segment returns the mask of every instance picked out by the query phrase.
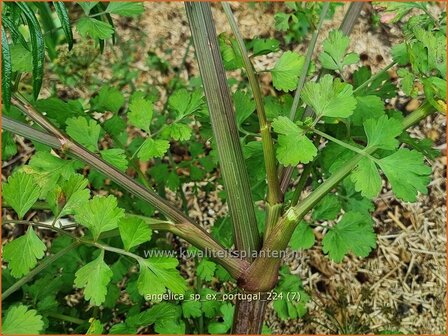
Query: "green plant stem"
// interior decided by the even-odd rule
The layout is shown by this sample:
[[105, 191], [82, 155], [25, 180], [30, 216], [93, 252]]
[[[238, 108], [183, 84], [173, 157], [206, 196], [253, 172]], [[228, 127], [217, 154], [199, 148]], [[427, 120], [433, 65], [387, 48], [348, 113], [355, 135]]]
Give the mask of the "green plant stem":
[[294, 191], [293, 194], [291, 201], [291, 206], [295, 206], [298, 202], [300, 198], [300, 196], [305, 186], [308, 179], [310, 173], [312, 169], [312, 165], [310, 164], [306, 164], [308, 165], [305, 165], [301, 175]]
[[311, 130], [322, 137], [335, 143], [341, 146], [359, 154], [367, 157], [376, 162], [378, 161], [378, 160], [370, 155], [368, 155], [365, 148], [359, 148], [340, 140], [315, 128], [310, 128]]
[[238, 250], [245, 251], [247, 256], [251, 256], [251, 251], [258, 250], [260, 246], [260, 240], [255, 213], [254, 203], [251, 194], [246, 164], [243, 155], [232, 102], [222, 61], [211, 10], [210, 3], [206, 2], [186, 2], [185, 6], [192, 36], [209, 111], [213, 131], [220, 160], [220, 166], [222, 173], [234, 231], [235, 245]]
[[[223, 255], [223, 258], [216, 258], [215, 260], [228, 270], [233, 277], [238, 278], [243, 271], [248, 267], [248, 263], [236, 257], [232, 256], [203, 229], [195, 225], [185, 216], [170, 204], [123, 173], [110, 165], [91, 152], [71, 141], [59, 132], [60, 137], [50, 135], [13, 120], [8, 117], [2, 116], [2, 127], [7, 130], [22, 136], [41, 142], [54, 148], [65, 150], [74, 155], [81, 160], [91, 165], [109, 177], [126, 190], [153, 205], [176, 224], [172, 224], [168, 227], [176, 232], [179, 236], [200, 249], [205, 250], [218, 251], [218, 255]], [[37, 120], [43, 118], [28, 105], [24, 106], [19, 102], [13, 101], [13, 103], [22, 110], [26, 110], [31, 118], [40, 124]], [[174, 229], [177, 225], [182, 227]], [[163, 207], [159, 207], [162, 203]]]
[[265, 165], [268, 188], [267, 201], [272, 206], [279, 203], [282, 203], [282, 198], [277, 171], [274, 147], [269, 125], [267, 121], [262, 95], [258, 80], [256, 77], [253, 65], [250, 59], [242, 37], [229, 3], [223, 1], [222, 5], [228, 21], [231, 27], [233, 33], [237, 41], [244, 65], [255, 101], [257, 114], [259, 122], [262, 141], [263, 152]]
[[308, 46], [304, 64], [301, 73], [295, 94], [292, 106], [291, 106], [289, 118], [294, 121], [300, 99], [301, 92], [303, 88], [309, 69], [311, 63], [311, 59], [316, 45], [317, 39], [323, 23], [328, 11], [330, 3], [328, 2], [323, 4], [322, 10], [320, 14], [319, 22], [316, 29], [313, 32], [312, 37]]
[[46, 315], [60, 320], [80, 325], [86, 323], [86, 321], [70, 316], [65, 315], [53, 312], [47, 312]]
[[372, 82], [388, 71], [391, 68], [395, 65], [396, 65], [396, 62], [392, 62], [389, 64], [384, 68], [373, 76], [372, 76], [367, 80], [360, 85], [360, 86], [353, 90], [353, 94], [354, 94], [367, 86]]
[[25, 284], [32, 280], [35, 275], [36, 275], [48, 267], [57, 260], [64, 255], [79, 246], [82, 243], [76, 241], [62, 249], [58, 252], [52, 255], [47, 257], [36, 267], [29, 272], [23, 277], [17, 281], [10, 287], [2, 293], [2, 301], [9, 297], [13, 293], [19, 289]]
[[[133, 258], [137, 260], [143, 259], [139, 256], [119, 248], [112, 247], [104, 244], [77, 236], [53, 225], [48, 224], [39, 222], [28, 221], [24, 220], [6, 220], [2, 222], [5, 224], [16, 224], [33, 226], [46, 229], [52, 230], [61, 234], [65, 235], [69, 237], [80, 244], [90, 245], [109, 251], [113, 252]], [[104, 236], [103, 235], [98, 238], [103, 240]]]

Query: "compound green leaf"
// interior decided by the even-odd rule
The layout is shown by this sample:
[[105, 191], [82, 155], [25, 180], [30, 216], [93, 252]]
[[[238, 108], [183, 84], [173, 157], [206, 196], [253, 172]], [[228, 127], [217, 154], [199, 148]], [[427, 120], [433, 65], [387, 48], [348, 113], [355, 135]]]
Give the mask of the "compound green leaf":
[[357, 102], [353, 94], [353, 90], [351, 85], [339, 82], [339, 79], [333, 80], [332, 76], [327, 74], [318, 83], [310, 82], [305, 85], [302, 94], [302, 98], [305, 103], [313, 108], [318, 118], [325, 116], [327, 117], [342, 118], [346, 118], [352, 115], [353, 112], [356, 107]]
[[88, 120], [84, 117], [78, 117], [76, 118], [71, 118], [66, 121], [66, 131], [69, 136], [75, 141], [84, 146], [91, 151], [98, 151], [98, 143], [101, 130], [101, 127], [94, 119]]
[[114, 196], [110, 195], [106, 197], [102, 196], [94, 196], [93, 198], [83, 205], [81, 209], [77, 209], [75, 217], [76, 221], [88, 228], [96, 241], [101, 233], [107, 231], [117, 228], [119, 220], [124, 216], [124, 211], [117, 206], [117, 200]]
[[28, 174], [32, 175], [37, 183], [41, 188], [41, 197], [44, 197], [50, 191], [54, 189], [57, 183], [61, 180], [66, 180], [75, 173], [78, 168], [82, 167], [82, 165], [79, 161], [73, 160], [64, 160], [48, 152], [38, 151], [31, 159], [28, 165], [23, 167], [23, 170]]
[[202, 314], [201, 303], [198, 299], [198, 301], [194, 300], [186, 300], [182, 302], [182, 306], [183, 316], [186, 318], [197, 318], [201, 316]]
[[375, 119], [379, 118], [385, 114], [384, 107], [384, 103], [380, 97], [373, 95], [369, 95], [365, 96], [360, 96], [356, 97], [357, 104], [352, 116], [350, 118], [353, 125], [357, 126], [361, 126], [366, 120], [371, 119]]
[[[290, 274], [289, 270], [287, 266], [283, 266], [280, 270], [280, 280], [275, 288], [275, 292], [278, 293], [278, 298], [274, 300], [273, 307], [279, 317], [283, 320], [292, 319], [296, 319], [305, 315], [307, 311], [306, 303], [309, 301], [309, 295], [304, 290], [301, 279], [296, 274]], [[290, 293], [296, 293], [293, 297]]]
[[286, 92], [294, 90], [297, 88], [298, 80], [299, 75], [304, 64], [305, 58], [298, 54], [291, 51], [286, 51], [288, 52], [284, 52], [271, 71], [273, 83], [274, 87], [278, 90], [281, 90]]
[[175, 111], [177, 115], [177, 119], [179, 120], [189, 115], [200, 111], [203, 109], [204, 105], [203, 93], [199, 90], [197, 90], [190, 92], [185, 89], [177, 89], [174, 93], [170, 95], [168, 102], [169, 107]]
[[45, 256], [46, 246], [39, 238], [30, 225], [27, 230], [26, 234], [7, 243], [3, 248], [3, 259], [9, 263], [8, 267], [11, 271], [11, 275], [18, 278], [28, 273], [31, 269], [35, 267], [38, 259], [40, 259]]
[[225, 69], [228, 70], [235, 70], [241, 68], [243, 68], [244, 64], [236, 39], [232, 36], [226, 33], [222, 33], [218, 36], [218, 40], [221, 53]]
[[4, 199], [15, 211], [18, 215], [19, 219], [22, 219], [24, 216], [37, 200], [41, 192], [41, 189], [32, 176], [23, 172], [15, 172], [8, 178], [7, 183], [3, 183], [3, 195]]
[[269, 53], [274, 52], [279, 50], [280, 43], [278, 40], [271, 38], [265, 39], [257, 38], [253, 40], [253, 56], [257, 56], [264, 55]]
[[37, 311], [33, 309], [28, 309], [28, 307], [21, 304], [9, 308], [3, 320], [2, 329], [2, 334], [6, 335], [31, 334], [38, 334], [42, 331], [44, 327], [44, 323], [42, 320], [42, 316], [37, 314]]
[[98, 320], [94, 318], [93, 318], [89, 320], [90, 325], [86, 333], [86, 335], [99, 335], [103, 334], [103, 330], [104, 330], [102, 323]]
[[89, 300], [91, 305], [98, 306], [102, 304], [105, 300], [107, 292], [107, 287], [112, 277], [113, 273], [108, 265], [104, 261], [104, 250], [101, 250], [100, 255], [96, 259], [79, 269], [76, 273], [74, 283], [77, 288], [84, 288], [84, 295], [86, 300]]
[[334, 227], [330, 228], [324, 237], [323, 242], [323, 249], [324, 253], [328, 253], [331, 259], [337, 262], [341, 262], [343, 258], [347, 253], [351, 252], [359, 257], [366, 257], [376, 245], [376, 236], [373, 229], [373, 220], [367, 215], [356, 212], [347, 212], [344, 216]]
[[125, 249], [128, 250], [145, 242], [150, 241], [152, 232], [148, 224], [141, 219], [134, 217], [127, 217], [121, 219], [118, 225], [121, 238], [123, 242]]
[[168, 126], [163, 129], [161, 133], [164, 138], [171, 138], [175, 140], [184, 141], [188, 140], [191, 138], [192, 132], [191, 128], [187, 125], [179, 122], [168, 125]]
[[[219, 301], [215, 300], [205, 300], [203, 301], [202, 302], [202, 310], [207, 318], [213, 318], [219, 311], [221, 304]], [[205, 297], [208, 295], [215, 295], [219, 294], [215, 291], [209, 288], [205, 287], [200, 290], [199, 293], [201, 297]]]
[[424, 156], [419, 152], [413, 150], [409, 150], [401, 147], [399, 150], [391, 155], [381, 159], [379, 162], [380, 167], [388, 179], [396, 196], [401, 199], [408, 202], [415, 202], [417, 198], [417, 191], [426, 194], [427, 192], [427, 186], [430, 180], [431, 168], [424, 164]]
[[82, 105], [80, 105], [78, 101], [70, 101], [66, 102], [58, 98], [54, 97], [44, 99], [40, 99], [36, 101], [35, 106], [41, 113], [45, 113], [48, 118], [58, 126], [63, 126], [68, 118], [77, 116], [84, 113]]
[[281, 31], [287, 31], [289, 28], [289, 21], [292, 15], [290, 14], [279, 12], [281, 13], [276, 13], [274, 17], [275, 22], [275, 26], [276, 30]]

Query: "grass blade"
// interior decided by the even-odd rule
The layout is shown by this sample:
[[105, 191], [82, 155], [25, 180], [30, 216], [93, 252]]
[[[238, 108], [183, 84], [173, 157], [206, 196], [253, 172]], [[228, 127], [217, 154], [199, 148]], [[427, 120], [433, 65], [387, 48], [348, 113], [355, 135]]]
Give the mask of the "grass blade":
[[68, 44], [69, 50], [71, 50], [73, 46], [73, 35], [67, 10], [65, 4], [62, 2], [53, 2], [56, 12], [61, 23], [62, 28], [63, 30]]
[[23, 36], [19, 31], [12, 21], [11, 22], [10, 18], [5, 16], [6, 17], [2, 17], [2, 23], [4, 27], [8, 29], [11, 35], [12, 40], [15, 42], [19, 42], [25, 48], [30, 52], [30, 48], [28, 44]]
[[10, 50], [5, 30], [4, 26], [2, 26], [2, 67], [2, 96], [3, 104], [8, 111], [10, 107], [11, 93], [11, 84], [12, 68]]
[[30, 35], [32, 50], [33, 79], [32, 83], [33, 89], [33, 95], [34, 99], [37, 99], [42, 85], [44, 69], [43, 70], [44, 65], [45, 51], [44, 41], [41, 29], [37, 20], [33, 12], [27, 3], [17, 2], [17, 5], [21, 10], [28, 24]]
[[45, 44], [49, 58], [52, 60], [56, 57], [56, 44], [57, 38], [56, 27], [53, 20], [51, 10], [48, 3], [40, 2], [36, 2], [35, 5], [38, 8], [39, 12], [40, 23], [41, 23], [44, 31], [44, 35]]

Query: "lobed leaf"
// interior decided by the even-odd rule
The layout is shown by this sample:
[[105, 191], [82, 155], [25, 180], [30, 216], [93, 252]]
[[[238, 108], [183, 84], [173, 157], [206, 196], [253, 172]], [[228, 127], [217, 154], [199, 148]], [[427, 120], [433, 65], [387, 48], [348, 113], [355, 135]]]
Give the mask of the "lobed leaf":
[[150, 241], [152, 232], [148, 224], [141, 219], [134, 217], [125, 217], [120, 220], [118, 225], [121, 238], [123, 242], [125, 249], [128, 250], [145, 242]]
[[38, 259], [44, 257], [46, 248], [45, 244], [38, 237], [31, 226], [29, 226], [27, 231], [24, 235], [9, 242], [3, 248], [3, 259], [8, 262], [8, 267], [11, 271], [11, 275], [17, 278], [19, 278], [28, 273], [31, 269], [35, 267]]
[[338, 223], [327, 232], [323, 239], [323, 249], [324, 253], [328, 253], [331, 259], [337, 262], [341, 262], [343, 258], [347, 253], [351, 252], [357, 256], [362, 257], [368, 256], [372, 249], [376, 247], [376, 236], [373, 229], [373, 220], [367, 215], [356, 212], [347, 212], [344, 216]]
[[109, 266], [104, 261], [104, 250], [101, 251], [98, 257], [78, 270], [75, 274], [75, 278], [74, 283], [77, 288], [84, 288], [84, 295], [86, 300], [89, 300], [91, 305], [99, 306], [105, 301], [107, 292], [107, 286], [111, 279], [113, 274]]
[[95, 240], [97, 240], [102, 232], [108, 231], [117, 228], [119, 220], [124, 216], [124, 211], [120, 208], [117, 207], [117, 200], [114, 196], [110, 195], [106, 197], [102, 196], [95, 196], [85, 204], [82, 207], [82, 209], [77, 209], [75, 217], [76, 221], [90, 230]]
[[419, 152], [413, 150], [409, 150], [401, 147], [398, 151], [380, 160], [379, 164], [381, 168], [391, 184], [394, 194], [401, 199], [408, 202], [415, 202], [417, 198], [417, 191], [426, 194], [427, 192], [427, 186], [430, 180], [431, 168], [424, 164], [424, 156]]
[[278, 145], [276, 153], [277, 158], [281, 164], [286, 165], [284, 166], [297, 165], [299, 162], [304, 163], [309, 163], [317, 154], [317, 149], [311, 140], [307, 138], [304, 131], [295, 124], [287, 117], [281, 116], [273, 120], [272, 126], [275, 132], [280, 134], [278, 138]]
[[170, 146], [169, 142], [165, 140], [155, 140], [151, 138], [147, 138], [142, 145], [140, 149], [137, 154], [138, 157], [143, 161], [147, 161], [150, 159], [157, 157], [163, 157], [169, 148]]
[[94, 152], [98, 150], [98, 143], [101, 130], [101, 126], [93, 119], [88, 120], [87, 118], [83, 117], [78, 117], [76, 118], [71, 118], [66, 121], [66, 131], [69, 136], [75, 141], [84, 146], [89, 150]]
[[318, 118], [324, 117], [342, 118], [346, 118], [351, 116], [356, 107], [357, 102], [353, 94], [352, 86], [348, 84], [342, 83], [337, 79], [333, 81], [333, 77], [327, 74], [318, 83], [310, 82], [305, 85], [302, 91], [301, 97], [304, 102], [313, 108]]
[[305, 61], [304, 57], [295, 53], [291, 51], [286, 51], [288, 52], [284, 52], [271, 71], [273, 83], [274, 87], [278, 90], [281, 90], [286, 92], [294, 90], [297, 88], [298, 80], [301, 71]]
[[31, 334], [38, 334], [42, 331], [44, 327], [44, 323], [42, 320], [42, 316], [38, 314], [36, 310], [32, 309], [28, 309], [25, 305], [20, 304], [11, 307], [7, 310], [6, 314], [3, 320], [2, 329], [2, 334], [6, 335]]
[[14, 172], [3, 185], [3, 195], [4, 199], [14, 210], [18, 215], [19, 219], [22, 219], [27, 212], [32, 207], [39, 197], [41, 189], [32, 176], [23, 172]]

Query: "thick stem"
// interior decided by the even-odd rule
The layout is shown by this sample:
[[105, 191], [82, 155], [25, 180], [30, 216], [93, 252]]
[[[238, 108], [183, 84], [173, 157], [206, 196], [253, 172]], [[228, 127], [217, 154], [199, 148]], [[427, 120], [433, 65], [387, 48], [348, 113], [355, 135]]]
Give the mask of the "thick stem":
[[232, 330], [232, 334], [261, 334], [263, 324], [264, 320], [264, 316], [267, 304], [266, 297], [266, 293], [261, 293], [262, 298], [261, 300], [251, 301], [250, 302], [245, 300], [237, 301], [235, 309], [235, 315]]
[[246, 165], [242, 152], [239, 134], [236, 124], [236, 119], [220, 52], [211, 10], [210, 3], [206, 2], [186, 2], [185, 6], [193, 40], [206, 98], [209, 109], [210, 118], [220, 160], [220, 166], [222, 173], [234, 231], [236, 249], [247, 252], [246, 255], [251, 256], [253, 251], [260, 248], [260, 240], [252, 197]]

